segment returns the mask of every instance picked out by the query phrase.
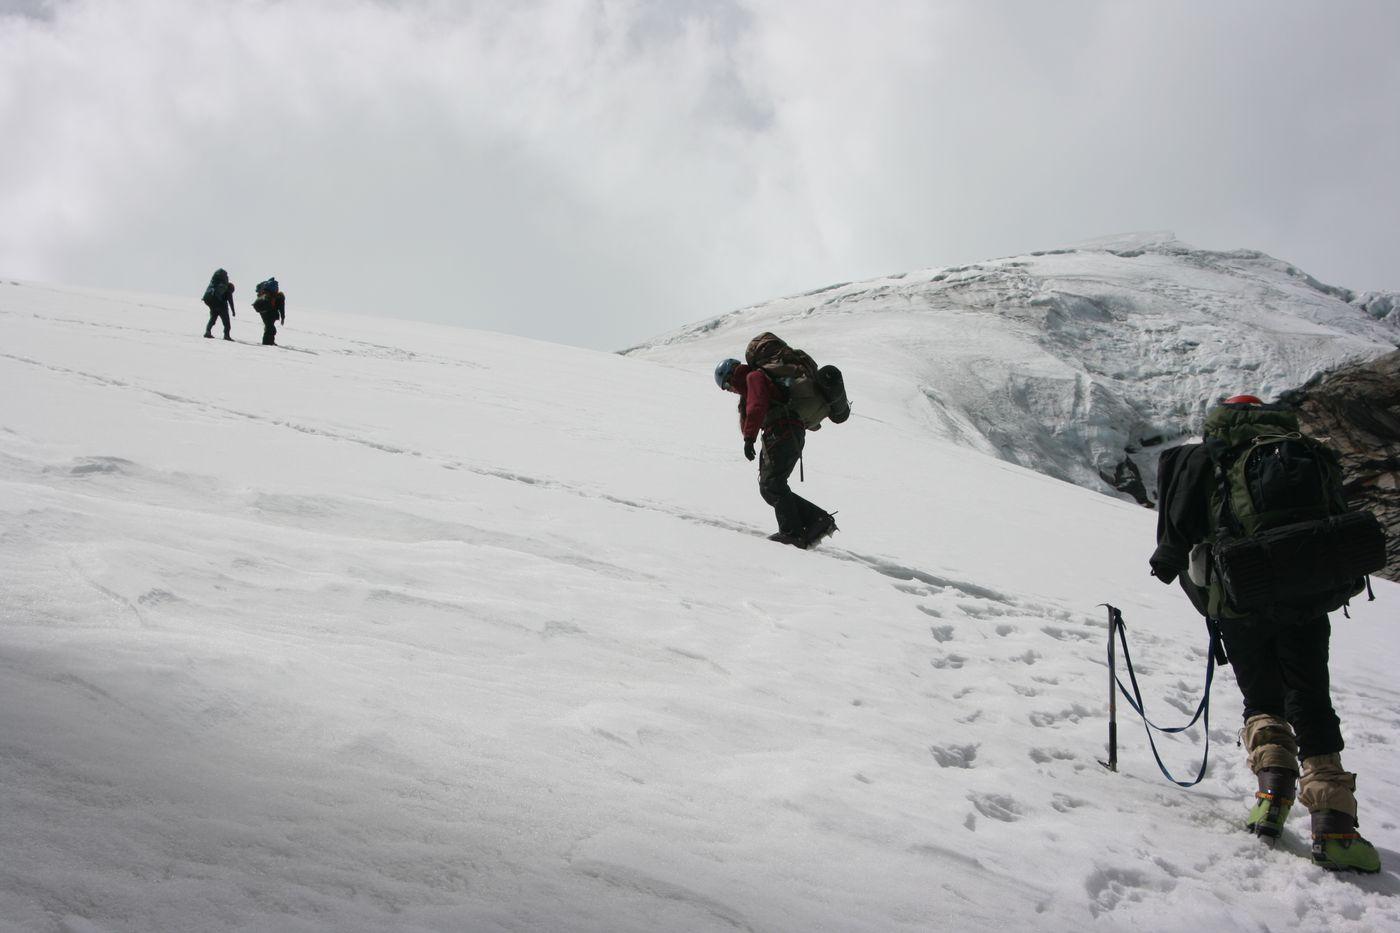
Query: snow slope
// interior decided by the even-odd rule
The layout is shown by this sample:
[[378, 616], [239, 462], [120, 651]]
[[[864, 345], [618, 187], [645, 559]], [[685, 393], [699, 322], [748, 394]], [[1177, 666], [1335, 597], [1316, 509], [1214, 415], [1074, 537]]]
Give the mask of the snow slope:
[[823, 361], [840, 364], [856, 401], [871, 392], [893, 401], [900, 423], [1078, 484], [1107, 492], [1129, 459], [1152, 495], [1159, 447], [1199, 431], [1205, 410], [1221, 397], [1247, 391], [1269, 399], [1347, 361], [1373, 358], [1395, 349], [1400, 332], [1376, 318], [1394, 296], [1361, 296], [1319, 282], [1294, 267], [1255, 251], [1212, 252], [1189, 247], [1167, 234], [1138, 234], [956, 268], [935, 269], [831, 287], [733, 312], [632, 349], [632, 355], [698, 368], [741, 353], [752, 335], [771, 329]]
[[[1146, 575], [1153, 514], [902, 425], [920, 393], [862, 377], [855, 418], [809, 443], [803, 494], [840, 512], [842, 533], [811, 554], [766, 542], [772, 521], [740, 452], [732, 405], [708, 373], [495, 335], [300, 310], [293, 293], [284, 349], [261, 348], [246, 310], [235, 322], [238, 345], [198, 338], [205, 312], [193, 300], [0, 282], [0, 788], [0, 929], [51, 931], [469, 931], [1388, 930], [1400, 925], [1400, 758], [1393, 622], [1400, 586], [1378, 582], [1377, 599], [1334, 623], [1336, 698], [1360, 782], [1364, 830], [1382, 849], [1388, 870], [1372, 878], [1331, 878], [1307, 863], [1303, 813], [1274, 851], [1238, 829], [1253, 782], [1233, 744], [1240, 704], [1228, 671], [1216, 683], [1209, 779], [1187, 792], [1161, 780], [1134, 721], [1123, 719], [1121, 774], [1098, 767], [1106, 736], [1105, 599], [1124, 608], [1152, 714], [1171, 722], [1195, 705], [1204, 665], [1202, 626], [1181, 596]], [[1188, 773], [1200, 751], [1200, 728], [1165, 749], [1173, 768]]]

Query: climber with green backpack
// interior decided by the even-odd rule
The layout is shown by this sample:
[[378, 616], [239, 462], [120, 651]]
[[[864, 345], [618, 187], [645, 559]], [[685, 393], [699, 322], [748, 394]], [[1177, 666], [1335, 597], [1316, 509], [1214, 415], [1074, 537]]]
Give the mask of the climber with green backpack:
[[824, 419], [840, 424], [849, 417], [850, 411], [840, 370], [833, 366], [818, 367], [809, 354], [791, 347], [767, 331], [750, 341], [744, 362], [734, 359], [722, 360], [715, 370], [715, 382], [721, 389], [739, 394], [738, 411], [746, 459], [755, 459], [755, 443], [762, 435], [762, 453], [759, 459], [759, 488], [764, 501], [774, 508], [779, 530], [769, 539], [807, 549], [838, 530], [833, 515], [792, 492], [788, 479], [801, 460], [807, 430], [819, 430]]
[[1295, 798], [1310, 811], [1314, 862], [1328, 870], [1380, 871], [1379, 854], [1357, 831], [1356, 775], [1342, 769], [1340, 722], [1330, 700], [1329, 614], [1366, 589], [1367, 575], [1385, 565], [1385, 534], [1372, 514], [1347, 508], [1338, 458], [1327, 446], [1301, 433], [1296, 414], [1247, 394], [1226, 399], [1206, 415], [1203, 443], [1183, 445], [1164, 452], [1159, 463], [1157, 547], [1150, 560], [1152, 574], [1167, 584], [1176, 579], [1219, 638], [1245, 700], [1243, 742], [1259, 788], [1245, 828], [1270, 842], [1280, 834]]

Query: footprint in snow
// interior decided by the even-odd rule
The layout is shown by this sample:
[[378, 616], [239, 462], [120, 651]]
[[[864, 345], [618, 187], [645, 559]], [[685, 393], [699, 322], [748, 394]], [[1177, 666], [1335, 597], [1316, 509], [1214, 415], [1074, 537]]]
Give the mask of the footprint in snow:
[[1056, 712], [1044, 711], [1032, 712], [1028, 718], [1032, 725], [1041, 728], [1053, 726], [1061, 722], [1069, 722], [1076, 723], [1093, 715], [1090, 710], [1079, 704], [1074, 704], [1070, 707]]
[[1040, 747], [1042, 748], [1032, 748], [1029, 752], [1030, 759], [1038, 763], [1049, 763], [1053, 761], [1074, 761], [1077, 756], [1072, 752], [1064, 749]]
[[1095, 917], [1102, 913], [1111, 911], [1124, 901], [1131, 903], [1141, 902], [1151, 892], [1168, 893], [1176, 887], [1175, 879], [1151, 879], [1143, 872], [1128, 868], [1109, 868], [1097, 870], [1089, 875], [1085, 882], [1085, 887], [1091, 899], [1090, 910]]
[[130, 474], [135, 470], [136, 464], [129, 460], [117, 457], [101, 456], [79, 458], [77, 462], [69, 471], [71, 475], [87, 475], [100, 473], [111, 474]]
[[981, 619], [1004, 617], [1013, 614], [1013, 610], [1000, 606], [990, 605], [983, 603], [958, 603], [957, 608], [970, 618]]
[[1020, 819], [1023, 814], [1020, 804], [1013, 798], [1008, 795], [996, 794], [971, 794], [968, 798], [979, 813], [986, 817], [1006, 822], [1014, 822]]
[[1050, 637], [1062, 642], [1071, 641], [1092, 641], [1101, 638], [1098, 633], [1071, 630], [1054, 626], [1048, 625], [1041, 628], [1041, 632]]
[[911, 581], [921, 583], [939, 592], [951, 589], [969, 597], [1007, 604], [1013, 602], [1010, 598], [999, 592], [965, 581], [946, 578], [877, 558], [858, 554], [852, 552], [851, 557], [875, 570], [881, 574], [907, 584]]
[[1065, 813], [1084, 806], [1090, 806], [1089, 802], [1060, 793], [1054, 793], [1052, 797], [1051, 807], [1058, 812]]
[[972, 768], [977, 755], [979, 744], [966, 744], [968, 745], [930, 746], [929, 750], [941, 768], [953, 767], [965, 769]]

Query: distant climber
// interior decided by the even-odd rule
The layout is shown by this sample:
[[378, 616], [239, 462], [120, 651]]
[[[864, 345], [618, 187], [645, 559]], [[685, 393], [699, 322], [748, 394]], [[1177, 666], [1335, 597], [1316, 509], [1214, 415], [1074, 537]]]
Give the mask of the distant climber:
[[222, 321], [224, 340], [232, 340], [230, 316], [236, 316], [233, 300], [235, 286], [229, 279], [228, 273], [220, 267], [213, 274], [202, 298], [210, 313], [204, 338], [213, 338], [212, 330], [217, 321]]
[[1329, 448], [1301, 434], [1295, 414], [1247, 394], [1228, 398], [1207, 414], [1203, 442], [1167, 450], [1160, 459], [1157, 547], [1150, 560], [1152, 574], [1167, 584], [1176, 579], [1222, 642], [1244, 698], [1243, 741], [1259, 788], [1245, 827], [1269, 841], [1280, 834], [1295, 798], [1311, 812], [1312, 859], [1327, 870], [1380, 871], [1379, 854], [1359, 833], [1355, 775], [1342, 768], [1343, 739], [1330, 696], [1328, 615], [1363, 590], [1366, 576], [1384, 563], [1384, 534], [1371, 514], [1347, 509], [1337, 458]]
[[275, 277], [271, 277], [256, 286], [257, 296], [252, 306], [258, 311], [264, 324], [264, 331], [262, 341], [263, 345], [276, 345], [275, 339], [277, 331], [276, 326], [279, 322], [285, 324], [285, 298]]
[[763, 333], [750, 342], [746, 355], [747, 363], [727, 358], [715, 368], [715, 381], [721, 389], [739, 394], [738, 409], [745, 458], [755, 459], [755, 443], [762, 435], [762, 451], [759, 457], [759, 487], [762, 498], [774, 509], [779, 530], [769, 539], [807, 549], [838, 530], [833, 515], [792, 492], [788, 480], [801, 459], [807, 430], [817, 430], [824, 418], [840, 424], [850, 413], [840, 372], [834, 367], [818, 367], [806, 353], [793, 349], [771, 333]]

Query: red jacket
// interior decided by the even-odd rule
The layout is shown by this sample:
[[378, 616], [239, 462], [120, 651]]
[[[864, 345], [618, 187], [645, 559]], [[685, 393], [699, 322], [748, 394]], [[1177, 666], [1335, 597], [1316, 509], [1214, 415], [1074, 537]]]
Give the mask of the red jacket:
[[764, 371], [739, 364], [730, 380], [740, 387], [741, 432], [745, 441], [755, 441], [762, 429], [772, 430], [784, 425], [795, 427], [805, 427], [800, 420], [793, 418], [779, 418], [772, 424], [766, 424], [770, 413], [770, 407], [774, 402], [782, 400], [769, 376]]

